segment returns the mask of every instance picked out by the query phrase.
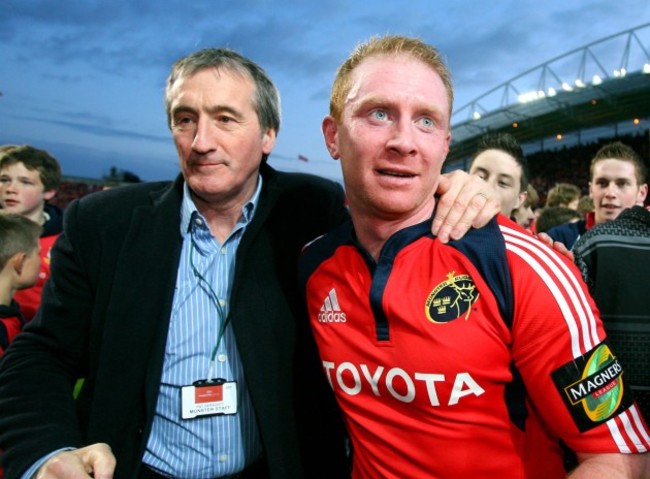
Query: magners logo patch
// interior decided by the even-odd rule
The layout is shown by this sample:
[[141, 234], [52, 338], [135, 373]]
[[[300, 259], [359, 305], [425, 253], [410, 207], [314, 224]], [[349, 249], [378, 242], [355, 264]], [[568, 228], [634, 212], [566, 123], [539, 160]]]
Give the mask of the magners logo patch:
[[434, 323], [446, 323], [462, 317], [466, 320], [469, 318], [472, 306], [478, 298], [479, 294], [471, 277], [467, 274], [455, 275], [455, 271], [451, 271], [447, 276], [447, 280], [439, 284], [435, 288], [428, 296], [425, 305], [425, 313], [428, 320]]
[[623, 383], [623, 370], [618, 360], [613, 354], [607, 343], [602, 343], [593, 350], [560, 368], [552, 373], [553, 380], [579, 429], [584, 432], [609, 419], [628, 407], [632, 404], [632, 398], [630, 393], [625, 390]]

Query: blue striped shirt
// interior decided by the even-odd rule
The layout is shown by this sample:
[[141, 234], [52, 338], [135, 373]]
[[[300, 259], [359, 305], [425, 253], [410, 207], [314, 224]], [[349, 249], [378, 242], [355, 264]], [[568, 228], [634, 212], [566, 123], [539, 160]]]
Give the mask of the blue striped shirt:
[[180, 478], [205, 479], [236, 473], [260, 457], [262, 448], [256, 421], [231, 325], [226, 328], [214, 361], [214, 377], [238, 382], [238, 414], [181, 419], [181, 388], [207, 378], [211, 359], [223, 322], [229, 313], [229, 301], [235, 269], [236, 252], [245, 229], [253, 217], [261, 189], [262, 179], [259, 175], [257, 188], [252, 198], [243, 206], [241, 218], [225, 242], [220, 245], [210, 231], [205, 220], [192, 201], [186, 183], [181, 209], [181, 231], [183, 243], [166, 348], [159, 396], [151, 433], [143, 459], [144, 463], [162, 474]]

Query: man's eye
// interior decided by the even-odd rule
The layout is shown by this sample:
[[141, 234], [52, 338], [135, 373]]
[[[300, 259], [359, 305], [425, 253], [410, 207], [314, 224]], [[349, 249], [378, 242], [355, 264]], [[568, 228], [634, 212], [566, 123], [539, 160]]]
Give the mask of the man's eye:
[[177, 117], [174, 121], [174, 126], [178, 127], [179, 128], [183, 128], [188, 126], [192, 124], [193, 122], [192, 118], [188, 116], [180, 116], [182, 117]]
[[375, 110], [372, 112], [372, 116], [377, 119], [383, 121], [387, 119], [387, 114], [385, 111], [381, 110]]
[[435, 124], [434, 120], [428, 117], [425, 117], [420, 120], [420, 121], [423, 126], [427, 128], [432, 128], [436, 125]]

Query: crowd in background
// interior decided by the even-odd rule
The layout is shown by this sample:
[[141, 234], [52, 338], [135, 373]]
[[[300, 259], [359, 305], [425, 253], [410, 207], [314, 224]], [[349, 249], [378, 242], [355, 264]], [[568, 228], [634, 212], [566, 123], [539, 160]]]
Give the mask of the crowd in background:
[[615, 140], [620, 141], [631, 147], [646, 161], [650, 156], [650, 142], [647, 130], [640, 134], [632, 135], [621, 135], [615, 138], [603, 138], [595, 141], [564, 148], [536, 152], [527, 155], [531, 178], [530, 182], [537, 191], [542, 206], [545, 202], [547, 193], [556, 183], [570, 183], [580, 186], [583, 195], [588, 195], [589, 169], [591, 160], [596, 152], [604, 145]]

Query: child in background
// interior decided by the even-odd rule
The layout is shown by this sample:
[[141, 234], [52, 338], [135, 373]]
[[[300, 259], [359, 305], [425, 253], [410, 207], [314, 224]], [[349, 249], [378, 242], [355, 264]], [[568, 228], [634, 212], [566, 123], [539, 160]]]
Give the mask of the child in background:
[[524, 228], [534, 233], [536, 232], [535, 225], [536, 216], [534, 210], [539, 202], [539, 196], [535, 188], [529, 183], [527, 187], [527, 195], [525, 200], [519, 207], [512, 210], [511, 219], [512, 219]]
[[58, 161], [47, 152], [27, 145], [13, 147], [0, 156], [0, 203], [3, 213], [15, 213], [26, 217], [42, 226], [41, 241], [41, 266], [37, 283], [32, 287], [17, 292], [15, 300], [20, 304], [25, 322], [30, 322], [40, 305], [42, 288], [50, 273], [50, 250], [62, 229], [62, 210], [56, 206], [48, 203], [55, 195], [61, 180], [61, 170]]
[[0, 214], [0, 357], [9, 344], [20, 331], [24, 323], [19, 305], [14, 298], [16, 291], [31, 287], [37, 282], [40, 265], [40, 250], [39, 237], [41, 233], [41, 227], [30, 219], [18, 214]]

